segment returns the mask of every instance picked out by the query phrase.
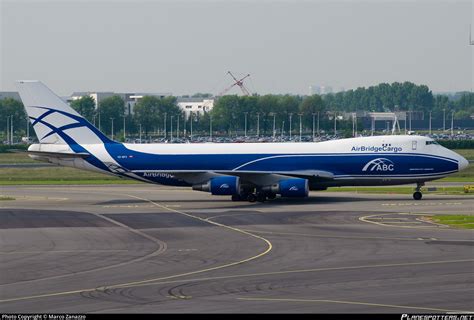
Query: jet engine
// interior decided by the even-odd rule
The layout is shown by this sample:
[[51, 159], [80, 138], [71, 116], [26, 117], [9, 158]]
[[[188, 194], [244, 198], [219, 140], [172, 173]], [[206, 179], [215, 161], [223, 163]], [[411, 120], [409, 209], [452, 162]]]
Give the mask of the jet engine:
[[214, 195], [230, 195], [239, 194], [240, 190], [240, 181], [239, 177], [231, 176], [221, 176], [210, 179], [207, 183], [194, 185], [192, 186], [193, 190], [209, 192]]
[[283, 197], [307, 197], [309, 192], [309, 184], [307, 179], [295, 178], [288, 179], [282, 180], [277, 183], [267, 187], [262, 188], [263, 191], [270, 192], [275, 194], [279, 194]]

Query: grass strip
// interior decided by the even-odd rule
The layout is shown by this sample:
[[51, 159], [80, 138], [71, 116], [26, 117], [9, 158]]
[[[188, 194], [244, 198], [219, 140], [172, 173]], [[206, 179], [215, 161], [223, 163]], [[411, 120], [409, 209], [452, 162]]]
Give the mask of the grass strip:
[[436, 223], [446, 225], [453, 227], [467, 229], [474, 229], [474, 215], [436, 215], [429, 218]]

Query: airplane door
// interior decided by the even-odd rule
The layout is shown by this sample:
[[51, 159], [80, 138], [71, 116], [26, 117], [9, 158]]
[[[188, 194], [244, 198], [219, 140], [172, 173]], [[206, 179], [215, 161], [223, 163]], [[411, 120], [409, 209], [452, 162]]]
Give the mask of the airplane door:
[[417, 141], [412, 141], [412, 150], [417, 150]]

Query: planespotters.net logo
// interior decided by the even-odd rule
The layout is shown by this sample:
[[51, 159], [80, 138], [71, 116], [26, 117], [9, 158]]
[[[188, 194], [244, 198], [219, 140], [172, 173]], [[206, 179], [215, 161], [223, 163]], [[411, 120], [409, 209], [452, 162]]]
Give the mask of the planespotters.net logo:
[[474, 314], [453, 312], [453, 314], [402, 314], [401, 316], [401, 320], [474, 320]]
[[393, 171], [394, 169], [394, 164], [391, 160], [384, 158], [377, 158], [370, 161], [363, 167], [362, 171], [366, 172], [367, 171], [374, 172], [372, 171], [380, 172], [384, 172]]

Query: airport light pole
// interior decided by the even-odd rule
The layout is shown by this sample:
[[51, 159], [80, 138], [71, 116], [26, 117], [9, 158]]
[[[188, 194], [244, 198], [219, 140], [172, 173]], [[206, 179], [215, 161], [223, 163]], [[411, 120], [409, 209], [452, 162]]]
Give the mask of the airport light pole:
[[167, 137], [167, 124], [166, 126], [167, 118], [167, 113], [165, 113], [164, 116], [164, 139], [168, 138]]
[[183, 138], [186, 138], [187, 128], [187, 121], [190, 120], [186, 118], [186, 114], [184, 112], [183, 123]]
[[315, 117], [316, 113], [312, 113], [312, 138], [313, 142], [315, 138]]
[[290, 140], [291, 142], [291, 138], [292, 132], [291, 133], [292, 127], [292, 117], [293, 113], [289, 113], [289, 134]]
[[177, 135], [176, 136], [178, 140], [179, 138], [179, 120], [180, 116], [178, 113], [177, 118]]
[[284, 130], [285, 122], [286, 121], [282, 121], [281, 134], [281, 140], [283, 141]]
[[358, 130], [358, 126], [357, 115], [357, 111], [355, 114], [355, 131], [357, 137]]
[[445, 121], [446, 117], [445, 119], [445, 113], [446, 109], [443, 109], [443, 132], [446, 130], [445, 125]]
[[272, 114], [273, 116], [273, 139], [275, 139], [276, 131], [276, 113], [273, 112]]
[[170, 141], [172, 144], [173, 140], [173, 120], [174, 116], [170, 116]]
[[123, 118], [123, 137], [125, 143], [126, 140], [126, 116], [124, 113]]
[[299, 142], [303, 141], [302, 140], [302, 115], [304, 114], [300, 113], [298, 114], [299, 116]]
[[336, 137], [337, 133], [337, 114], [338, 113], [334, 112], [334, 134]]
[[142, 142], [142, 126], [140, 122], [139, 127], [139, 140], [141, 144]]
[[454, 111], [452, 111], [451, 124], [451, 136], [453, 136], [454, 119]]
[[412, 129], [412, 112], [410, 109], [409, 114], [409, 130], [411, 133]]
[[353, 137], [357, 136], [356, 135], [355, 130], [356, 132], [355, 127], [355, 115], [356, 114], [352, 113], [352, 117], [353, 133]]
[[10, 123], [10, 116], [7, 116], [7, 120], [6, 133], [6, 138], [7, 144], [10, 144], [10, 135], [9, 137], [10, 133], [9, 125]]
[[257, 112], [257, 137], [259, 137], [259, 124], [260, 114], [261, 113]]
[[[375, 128], [375, 117], [373, 116], [371, 116], [371, 136], [375, 135], [374, 134]], [[406, 120], [405, 123], [406, 125]]]
[[212, 114], [210, 114], [210, 124], [209, 131], [210, 141], [212, 141]]
[[114, 118], [112, 117], [110, 118], [111, 122], [111, 138], [113, 141], [114, 137]]
[[190, 118], [189, 116], [190, 122], [190, 141], [192, 141], [193, 135], [193, 122], [192, 115], [193, 117], [193, 113], [191, 110], [190, 114]]
[[319, 127], [320, 121], [319, 122], [320, 118], [320, 114], [318, 111], [317, 116], [317, 133], [319, 137], [320, 133], [320, 125]]
[[432, 133], [432, 113], [430, 110], [429, 115], [429, 135], [433, 134]]
[[407, 134], [407, 124], [406, 113], [405, 113], [404, 128], [405, 134]]
[[10, 136], [11, 142], [10, 140], [10, 145], [13, 145], [14, 141], [14, 134], [13, 125], [14, 115], [11, 115], [10, 122], [11, 123], [10, 126]]
[[247, 137], [247, 118], [248, 112], [244, 112], [245, 118], [244, 132], [244, 136]]

